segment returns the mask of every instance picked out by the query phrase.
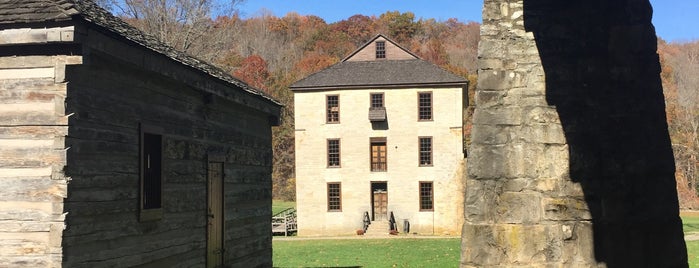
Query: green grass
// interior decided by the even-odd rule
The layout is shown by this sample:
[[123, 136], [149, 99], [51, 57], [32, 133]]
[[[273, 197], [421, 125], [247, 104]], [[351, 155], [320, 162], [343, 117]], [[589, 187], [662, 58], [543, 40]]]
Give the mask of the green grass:
[[458, 267], [460, 255], [460, 238], [431, 239], [395, 238], [397, 239], [349, 239], [327, 240], [273, 240], [273, 252], [274, 267]]
[[[693, 212], [683, 212], [681, 214], [683, 225], [683, 230], [685, 234], [694, 233], [699, 233], [699, 213]], [[695, 268], [699, 268], [699, 241], [686, 241], [688, 258], [689, 266]]]
[[688, 258], [689, 266], [695, 268], [699, 268], [699, 241], [686, 241]]
[[295, 208], [296, 204], [296, 202], [294, 201], [289, 201], [273, 200], [272, 203], [272, 215], [274, 215], [288, 208]]
[[684, 233], [686, 233], [699, 232], [699, 216], [682, 216], [683, 226]]

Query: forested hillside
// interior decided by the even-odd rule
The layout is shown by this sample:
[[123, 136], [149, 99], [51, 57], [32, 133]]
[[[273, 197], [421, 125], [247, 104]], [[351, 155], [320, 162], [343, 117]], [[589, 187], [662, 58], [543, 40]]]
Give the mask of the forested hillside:
[[666, 106], [668, 126], [675, 156], [676, 174], [680, 204], [685, 208], [699, 208], [699, 199], [697, 199], [697, 189], [699, 189], [699, 161], [697, 157], [699, 150], [699, 49], [699, 39], [692, 42], [668, 43], [659, 38], [658, 47], [662, 69], [662, 77]]
[[[275, 199], [294, 200], [294, 155], [293, 96], [287, 87], [292, 83], [339, 61], [378, 33], [385, 34], [424, 59], [471, 80], [469, 94], [473, 94], [476, 81], [477, 50], [480, 24], [475, 22], [463, 22], [453, 19], [443, 21], [427, 18], [417, 18], [410, 12], [388, 11], [378, 16], [355, 15], [341, 21], [329, 23], [317, 16], [292, 13], [279, 17], [263, 13], [254, 17], [243, 19], [235, 12], [234, 5], [216, 6], [212, 0], [181, 0], [176, 4], [150, 0], [122, 2], [119, 6], [112, 0], [100, 0], [103, 4], [135, 26], [158, 37], [174, 47], [218, 66], [281, 101], [285, 106], [282, 125], [274, 128], [274, 145], [273, 194]], [[660, 39], [658, 49], [663, 69], [662, 75], [665, 92], [669, 127], [676, 159], [678, 187], [682, 206], [699, 208], [696, 190], [699, 185], [699, 163], [697, 157], [699, 150], [699, 41], [680, 43], [668, 43]], [[468, 139], [470, 132], [469, 118], [473, 108], [471, 104], [465, 119], [465, 134]], [[220, 15], [212, 19], [214, 13]]]

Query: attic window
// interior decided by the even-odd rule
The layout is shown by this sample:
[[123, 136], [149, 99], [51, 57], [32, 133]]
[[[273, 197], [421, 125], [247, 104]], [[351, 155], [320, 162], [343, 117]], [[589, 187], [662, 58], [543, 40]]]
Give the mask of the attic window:
[[376, 58], [378, 59], [382, 59], [386, 58], [385, 43], [384, 41], [378, 41], [375, 43], [376, 47]]

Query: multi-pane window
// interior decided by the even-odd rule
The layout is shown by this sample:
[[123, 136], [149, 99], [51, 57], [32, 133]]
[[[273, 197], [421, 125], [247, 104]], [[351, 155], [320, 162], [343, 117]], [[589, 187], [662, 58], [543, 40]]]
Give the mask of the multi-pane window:
[[380, 108], [384, 107], [384, 94], [382, 93], [372, 93], [370, 94], [371, 108]]
[[420, 92], [418, 95], [418, 120], [425, 121], [433, 120], [432, 119], [432, 93], [430, 92]]
[[432, 137], [419, 137], [418, 141], [419, 145], [419, 165], [422, 166], [431, 166], [433, 162], [432, 159]]
[[326, 122], [329, 123], [339, 123], [339, 96], [337, 95], [327, 95], [326, 98]]
[[338, 181], [337, 183], [328, 183], [327, 186], [327, 207], [328, 211], [341, 211], [341, 185]]
[[340, 140], [338, 139], [328, 139], [327, 142], [327, 166], [330, 167], [340, 167]]
[[420, 182], [419, 185], [419, 194], [420, 210], [423, 211], [432, 211], [433, 209], [433, 183], [431, 182]]
[[162, 135], [157, 133], [162, 133], [162, 129], [156, 127], [140, 125], [140, 175], [141, 179], [140, 184], [140, 220], [143, 221], [160, 219], [162, 215]]
[[372, 138], [370, 143], [371, 149], [370, 147], [371, 153], [371, 171], [387, 171], [387, 157], [386, 142], [385, 138]]
[[378, 41], [375, 43], [376, 49], [376, 57], [377, 59], [381, 59], [386, 58], [385, 42], [383, 41]]

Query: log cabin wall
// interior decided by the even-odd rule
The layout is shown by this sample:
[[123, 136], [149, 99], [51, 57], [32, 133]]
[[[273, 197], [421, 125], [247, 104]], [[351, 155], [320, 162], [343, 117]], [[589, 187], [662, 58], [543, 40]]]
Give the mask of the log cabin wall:
[[[271, 232], [271, 126], [277, 123], [281, 107], [278, 103], [226, 78], [191, 64], [195, 59], [184, 62], [84, 21], [72, 21], [31, 29], [0, 29], [0, 41], [4, 45], [0, 58], [0, 186], [0, 267], [201, 267], [207, 263], [207, 169], [210, 158], [223, 162], [223, 261], [225, 266], [244, 267], [264, 267], [272, 265]], [[162, 137], [162, 216], [154, 220], [140, 219], [140, 134], [142, 125], [158, 128]]]
[[[64, 79], [65, 64], [79, 64], [82, 56], [59, 56], [31, 55], [29, 56], [0, 56], [0, 65], [0, 125], [0, 267], [50, 267], [61, 266], [61, 238], [65, 219], [63, 199], [67, 194], [67, 183], [69, 179], [62, 173], [66, 162], [66, 149], [64, 139], [68, 132], [68, 116], [63, 109], [67, 83]], [[44, 32], [55, 32], [61, 29], [49, 29]]]
[[[102, 33], [88, 29], [87, 40], [83, 49], [89, 56], [85, 64], [68, 67], [67, 74], [70, 83], [67, 91], [66, 112], [74, 114], [66, 142], [68, 149], [66, 172], [73, 179], [69, 185], [65, 208], [68, 213], [63, 241], [64, 265], [68, 267], [89, 267], [96, 261], [108, 266], [198, 267], [206, 265], [207, 203], [207, 159], [212, 155], [222, 156], [224, 163], [224, 264], [244, 267], [271, 266], [271, 236], [270, 232], [271, 204], [271, 131], [268, 112], [262, 111], [264, 103], [255, 98], [233, 91], [226, 98], [210, 92], [225, 91], [220, 81], [209, 81], [185, 66], [175, 65], [167, 58], [112, 39]], [[139, 221], [139, 127], [142, 123], [162, 129], [163, 155], [162, 218], [154, 221]], [[176, 81], [173, 77], [187, 82]]]

